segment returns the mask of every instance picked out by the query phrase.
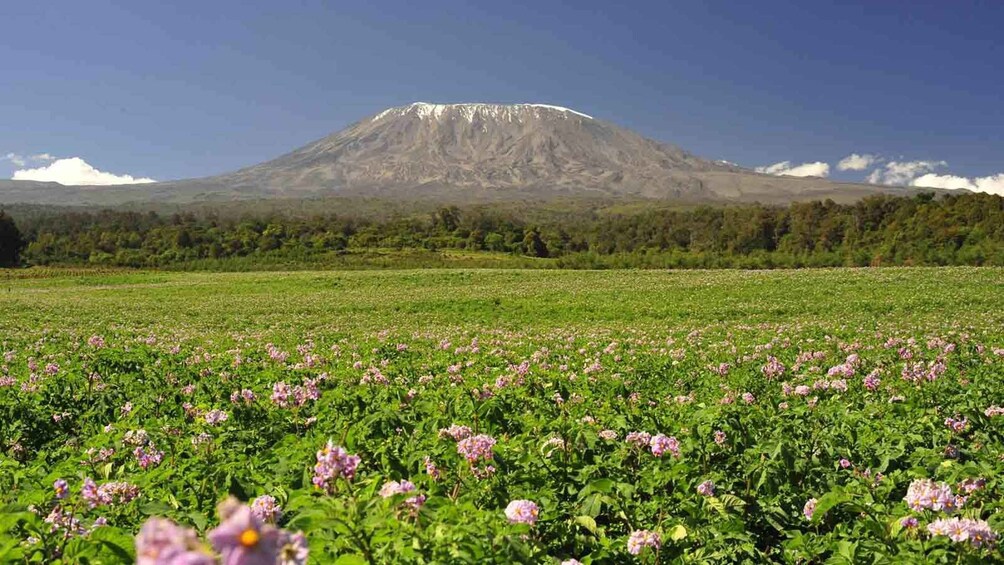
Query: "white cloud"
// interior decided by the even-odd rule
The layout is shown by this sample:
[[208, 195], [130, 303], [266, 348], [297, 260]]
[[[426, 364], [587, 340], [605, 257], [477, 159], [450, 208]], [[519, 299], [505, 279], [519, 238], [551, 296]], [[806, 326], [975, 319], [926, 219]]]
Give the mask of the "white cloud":
[[56, 157], [48, 153], [40, 153], [27, 156], [11, 152], [0, 158], [0, 161], [8, 161], [17, 167], [24, 167], [30, 163], [41, 163], [53, 161]]
[[900, 162], [892, 161], [872, 171], [865, 181], [874, 184], [899, 185], [929, 188], [952, 189], [959, 189], [996, 194], [1004, 196], [1004, 173], [982, 177], [967, 177], [951, 174], [938, 174], [932, 171], [938, 168], [947, 166], [946, 161], [906, 161]]
[[837, 163], [837, 169], [841, 171], [863, 171], [880, 160], [876, 155], [868, 154], [859, 154], [853, 153]]
[[20, 155], [13, 153], [6, 153], [1, 160], [9, 161], [14, 165], [18, 167], [22, 167], [26, 165], [27, 161]]
[[119, 175], [98, 170], [78, 157], [56, 159], [47, 166], [30, 169], [22, 169], [14, 171], [12, 180], [26, 180], [54, 182], [66, 185], [109, 185], [157, 182], [150, 178], [136, 178], [130, 175]]
[[910, 186], [950, 189], [965, 189], [972, 190], [974, 187], [973, 183], [968, 178], [951, 175], [940, 175], [932, 173], [927, 173], [910, 181]]
[[872, 171], [865, 181], [872, 184], [901, 185], [907, 185], [914, 179], [924, 174], [932, 172], [936, 168], [947, 165], [946, 161], [892, 161]]
[[775, 164], [755, 168], [756, 172], [779, 176], [807, 177], [811, 176], [822, 177], [828, 177], [830, 170], [830, 165], [824, 162], [817, 162], [805, 163], [793, 166], [790, 161], [783, 161]]
[[950, 189], [964, 189], [978, 192], [982, 192], [1004, 196], [1004, 173], [983, 177], [970, 178], [951, 175], [940, 175], [928, 173], [914, 179], [910, 182], [911, 186]]

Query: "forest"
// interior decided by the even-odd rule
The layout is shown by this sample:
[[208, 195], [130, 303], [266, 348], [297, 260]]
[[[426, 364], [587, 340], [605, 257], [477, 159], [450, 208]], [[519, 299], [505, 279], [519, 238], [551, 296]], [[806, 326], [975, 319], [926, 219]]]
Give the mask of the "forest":
[[423, 212], [376, 214], [351, 211], [333, 212], [330, 204], [313, 215], [243, 207], [240, 203], [176, 212], [9, 207], [4, 218], [12, 217], [17, 227], [0, 229], [0, 249], [15, 249], [7, 263], [42, 266], [98, 266], [139, 268], [246, 269], [278, 264], [311, 267], [352, 264], [351, 257], [378, 251], [388, 256], [409, 251], [432, 257], [439, 253], [464, 251], [476, 267], [479, 259], [506, 257], [524, 262], [511, 264], [563, 268], [776, 268], [902, 265], [1004, 265], [1004, 197], [974, 193], [936, 195], [924, 193], [910, 197], [872, 196], [850, 205], [818, 200], [781, 206], [752, 205], [668, 207], [647, 204], [567, 207], [547, 210], [490, 205], [467, 207], [438, 205]]

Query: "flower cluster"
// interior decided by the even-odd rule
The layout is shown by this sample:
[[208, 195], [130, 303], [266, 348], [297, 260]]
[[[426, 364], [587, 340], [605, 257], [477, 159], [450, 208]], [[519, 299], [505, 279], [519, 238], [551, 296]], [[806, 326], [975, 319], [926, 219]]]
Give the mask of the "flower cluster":
[[643, 448], [648, 446], [652, 438], [651, 434], [641, 431], [634, 432], [630, 432], [625, 436], [625, 441], [633, 446]]
[[678, 440], [674, 437], [668, 437], [662, 434], [659, 434], [651, 438], [650, 443], [650, 448], [653, 455], [660, 457], [668, 451], [675, 457], [680, 458], [680, 445]]
[[251, 513], [256, 517], [263, 522], [274, 524], [278, 522], [282, 515], [282, 510], [276, 499], [270, 495], [263, 495], [256, 498], [251, 502], [250, 507]]
[[220, 424], [226, 421], [230, 417], [225, 411], [214, 409], [206, 413], [204, 417], [207, 424], [215, 426]]
[[63, 479], [59, 479], [54, 482], [54, 488], [55, 494], [57, 499], [65, 499], [69, 494], [69, 486], [67, 482]]
[[144, 446], [137, 447], [133, 450], [133, 454], [140, 468], [145, 469], [159, 465], [164, 455], [164, 452], [157, 449], [152, 442]]
[[992, 546], [998, 536], [992, 531], [987, 521], [954, 517], [935, 520], [927, 526], [928, 532], [934, 536], [946, 536], [954, 542], [959, 543], [968, 541], [974, 547]]
[[231, 393], [230, 398], [230, 402], [234, 404], [244, 403], [245, 404], [252, 404], [256, 399], [255, 393], [249, 389], [243, 389], [238, 391], [236, 390]]
[[699, 494], [703, 496], [708, 497], [714, 496], [715, 492], [715, 486], [712, 480], [706, 480], [698, 485], [696, 490]]
[[950, 430], [955, 433], [959, 433], [964, 432], [968, 425], [968, 420], [965, 418], [954, 418], [950, 417], [945, 419], [944, 424]]
[[785, 373], [786, 369], [785, 365], [780, 362], [775, 356], [769, 356], [767, 363], [761, 369], [762, 374], [768, 379], [773, 379], [782, 375]]
[[211, 565], [215, 563], [215, 559], [199, 541], [195, 532], [191, 529], [182, 528], [169, 520], [155, 517], [148, 520], [142, 527], [135, 540], [137, 565], [152, 565], [182, 563], [190, 565]]
[[91, 508], [95, 508], [99, 506], [108, 506], [127, 503], [139, 497], [140, 492], [137, 486], [124, 482], [111, 482], [98, 486], [90, 477], [84, 479], [81, 489], [81, 495]]
[[496, 469], [490, 463], [494, 460], [493, 447], [496, 443], [495, 439], [487, 435], [481, 434], [460, 440], [457, 444], [457, 452], [467, 461], [474, 476], [480, 479], [486, 478], [494, 474]]
[[985, 410], [984, 413], [986, 417], [990, 418], [1002, 415], [1004, 415], [1004, 407], [1000, 407], [995, 405], [992, 405]]
[[510, 523], [534, 525], [537, 522], [539, 514], [539, 508], [536, 503], [529, 500], [520, 500], [512, 500], [507, 506], [505, 510], [505, 514]]
[[[399, 481], [390, 481], [384, 484], [379, 492], [380, 496], [386, 499], [396, 495], [414, 493], [417, 489], [415, 485], [411, 481], [405, 480]], [[409, 508], [414, 516], [419, 511], [424, 504], [427, 498], [424, 494], [417, 494], [406, 498], [403, 502], [405, 506]]]
[[336, 479], [341, 478], [348, 480], [353, 479], [361, 459], [359, 456], [348, 454], [346, 450], [339, 446], [335, 446], [330, 439], [324, 448], [316, 453], [316, 461], [314, 469], [314, 476], [312, 481], [315, 486], [330, 493], [334, 491]]
[[810, 520], [813, 518], [817, 504], [817, 498], [811, 498], [806, 501], [803, 507], [803, 514], [806, 519]]
[[493, 460], [493, 453], [492, 449], [496, 442], [496, 440], [490, 436], [483, 434], [464, 438], [457, 443], [457, 452], [465, 458], [469, 463], [474, 464], [481, 460], [488, 461]]
[[455, 441], [460, 441], [471, 436], [473, 432], [468, 426], [453, 424], [450, 427], [439, 430], [439, 437], [449, 437]]
[[423, 462], [425, 468], [426, 474], [430, 476], [434, 482], [441, 478], [441, 473], [438, 468], [436, 464], [429, 456], [425, 456]]
[[919, 479], [913, 481], [909, 486], [904, 500], [910, 509], [915, 511], [928, 510], [948, 512], [962, 507], [967, 498], [954, 495], [950, 486], [945, 483], [936, 483], [928, 479]]
[[269, 524], [256, 515], [252, 508], [229, 498], [219, 506], [221, 523], [207, 534], [212, 550], [202, 543], [193, 530], [181, 527], [169, 520], [155, 517], [145, 523], [136, 539], [137, 565], [215, 565], [221, 560], [226, 565], [305, 565], [309, 554], [305, 536], [300, 532], [292, 533]]
[[634, 555], [639, 555], [647, 548], [651, 548], [657, 551], [661, 546], [661, 536], [656, 532], [645, 530], [636, 530], [631, 533], [628, 540], [627, 545], [628, 552]]
[[298, 385], [293, 387], [284, 382], [278, 382], [273, 385], [273, 391], [271, 397], [271, 401], [279, 407], [283, 408], [304, 406], [309, 401], [319, 399], [319, 390], [317, 386], [317, 380], [305, 379], [302, 385]]
[[400, 482], [396, 481], [389, 481], [384, 484], [379, 492], [380, 496], [383, 498], [388, 498], [398, 494], [405, 494], [416, 490], [416, 486], [410, 481], [404, 480]]

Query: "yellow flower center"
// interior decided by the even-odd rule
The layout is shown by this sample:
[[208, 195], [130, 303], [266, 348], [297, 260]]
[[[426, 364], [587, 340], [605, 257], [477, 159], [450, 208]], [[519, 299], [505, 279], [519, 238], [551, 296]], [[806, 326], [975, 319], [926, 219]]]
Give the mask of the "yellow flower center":
[[256, 530], [252, 529], [247, 529], [242, 532], [239, 537], [239, 541], [242, 546], [247, 547], [254, 547], [258, 543], [260, 538], [259, 534]]

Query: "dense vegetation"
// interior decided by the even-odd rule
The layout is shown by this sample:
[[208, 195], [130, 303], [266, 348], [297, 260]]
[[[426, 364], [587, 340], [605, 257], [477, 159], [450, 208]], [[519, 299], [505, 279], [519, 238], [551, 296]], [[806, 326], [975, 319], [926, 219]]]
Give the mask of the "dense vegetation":
[[[874, 196], [849, 205], [824, 202], [795, 203], [785, 208], [756, 205], [717, 207], [657, 208], [644, 204], [615, 207], [571, 207], [566, 212], [515, 210], [496, 205], [460, 209], [449, 205], [427, 214], [377, 216], [351, 213], [310, 215], [274, 213], [240, 214], [240, 204], [223, 205], [215, 210], [169, 214], [135, 211], [74, 211], [25, 213], [17, 218], [28, 241], [23, 260], [34, 265], [103, 265], [107, 266], [241, 269], [262, 268], [269, 265], [342, 266], [373, 264], [371, 254], [421, 251], [398, 264], [444, 266], [443, 252], [462, 250], [470, 255], [464, 264], [486, 266], [523, 266], [517, 257], [548, 258], [535, 265], [572, 268], [636, 267], [769, 267], [903, 265], [1004, 265], [1004, 198], [987, 194], [921, 195], [913, 197]], [[392, 258], [380, 264], [395, 264]]]
[[[221, 552], [229, 564], [376, 563], [987, 563], [1004, 559], [995, 538], [1003, 525], [1004, 310], [1000, 268], [843, 270], [658, 272], [434, 271], [259, 273], [86, 273], [50, 276], [42, 270], [20, 272], [0, 295], [0, 561], [25, 563], [177, 563], [212, 565]], [[227, 503], [218, 518], [215, 506], [232, 495], [251, 507]]]
[[19, 265], [20, 255], [27, 243], [24, 239], [14, 220], [0, 209], [0, 267], [11, 267]]

